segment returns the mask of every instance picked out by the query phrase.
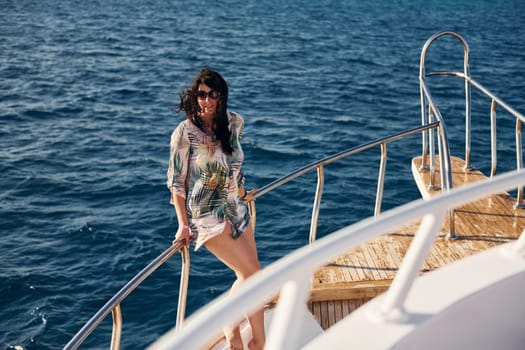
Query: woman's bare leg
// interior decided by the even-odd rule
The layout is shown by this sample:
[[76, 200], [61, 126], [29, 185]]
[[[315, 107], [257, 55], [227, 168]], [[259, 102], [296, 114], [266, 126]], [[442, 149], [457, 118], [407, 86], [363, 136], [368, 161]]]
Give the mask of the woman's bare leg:
[[[260, 264], [258, 258], [254, 236], [253, 226], [249, 225], [245, 232], [237, 239], [233, 239], [231, 235], [231, 225], [228, 223], [223, 233], [211, 239], [205, 243], [206, 248], [211, 252], [226, 265], [233, 270], [236, 275], [237, 279], [232, 286], [232, 291], [237, 288], [249, 277], [260, 270]], [[250, 344], [250, 349], [263, 349], [265, 340], [264, 327], [264, 310], [260, 309], [248, 317], [252, 331], [253, 338]], [[231, 345], [235, 347], [239, 346], [240, 338], [238, 327], [228, 334], [226, 334], [227, 338], [233, 336]]]

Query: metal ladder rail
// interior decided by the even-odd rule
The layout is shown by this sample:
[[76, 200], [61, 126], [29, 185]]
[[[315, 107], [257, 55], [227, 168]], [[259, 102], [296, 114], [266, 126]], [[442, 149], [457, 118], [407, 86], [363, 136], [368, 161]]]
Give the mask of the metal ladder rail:
[[[444, 36], [451, 36], [459, 40], [463, 46], [464, 50], [464, 74], [468, 77], [469, 67], [469, 50], [468, 45], [464, 39], [457, 33], [448, 31], [443, 31], [435, 34], [428, 39], [423, 46], [420, 58], [420, 68], [419, 73], [421, 108], [421, 119], [422, 125], [433, 122], [434, 118], [441, 122], [446, 133], [445, 123], [440, 111], [431, 94], [425, 79], [427, 75], [425, 71], [425, 64], [427, 56], [427, 52], [431, 45], [438, 39]], [[422, 168], [430, 170], [430, 182], [429, 187], [436, 188], [434, 181], [435, 176], [434, 155], [434, 148], [433, 133], [423, 133], [422, 142]], [[465, 154], [466, 168], [470, 167], [470, 86], [466, 81], [465, 85], [466, 121], [466, 131]], [[446, 174], [441, 173], [442, 181], [442, 191], [449, 191], [452, 187], [451, 171]], [[447, 169], [450, 169], [450, 152], [448, 147], [442, 150], [449, 154], [442, 154], [438, 152], [441, 160], [445, 161]], [[443, 141], [448, 142], [447, 134], [438, 136], [445, 139]]]
[[[491, 179], [496, 174], [497, 160], [497, 145], [496, 110], [499, 105], [516, 119], [515, 133], [516, 147], [516, 170], [523, 168], [522, 142], [521, 131], [522, 125], [525, 121], [525, 116], [514, 109], [470, 76], [469, 63], [469, 48], [464, 38], [457, 33], [448, 31], [437, 33], [427, 40], [422, 50], [420, 62], [420, 76], [421, 106], [422, 124], [432, 121], [434, 115], [445, 125], [430, 92], [424, 77], [440, 76], [444, 75], [458, 77], [464, 79], [465, 85], [465, 168], [468, 170], [474, 169], [471, 162], [471, 85], [479, 91], [491, 99], [491, 108], [490, 112], [491, 128]], [[464, 51], [464, 57], [463, 72], [443, 71], [425, 72], [425, 64], [428, 47], [439, 38], [444, 36], [451, 36], [459, 40], [463, 47]], [[422, 166], [431, 171], [429, 187], [435, 187], [433, 174], [435, 171], [433, 164], [434, 156], [432, 134], [423, 133], [423, 158]], [[515, 207], [525, 208], [523, 187], [517, 188], [517, 196]], [[427, 166], [427, 147], [430, 151], [430, 166]], [[450, 188], [443, 188], [444, 191], [450, 190]], [[427, 103], [429, 106], [427, 115]], [[428, 139], [429, 147], [426, 146]]]

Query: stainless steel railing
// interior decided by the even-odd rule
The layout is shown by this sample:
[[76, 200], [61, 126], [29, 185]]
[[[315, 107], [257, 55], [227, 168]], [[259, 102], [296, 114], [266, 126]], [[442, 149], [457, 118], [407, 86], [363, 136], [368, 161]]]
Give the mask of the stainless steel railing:
[[[491, 124], [491, 179], [496, 174], [497, 160], [497, 143], [496, 110], [499, 105], [516, 119], [515, 133], [516, 147], [516, 169], [520, 170], [523, 166], [522, 143], [521, 130], [525, 117], [471, 77], [469, 69], [469, 48], [464, 38], [455, 32], [445, 31], [437, 33], [427, 40], [422, 50], [420, 62], [420, 87], [422, 124], [431, 123], [435, 117], [442, 125], [439, 131], [446, 131], [445, 124], [431, 94], [425, 78], [435, 76], [452, 76], [464, 79], [465, 87], [465, 168], [469, 170], [473, 169], [471, 161], [471, 85], [491, 100], [490, 118]], [[464, 57], [463, 72], [445, 71], [425, 72], [425, 63], [428, 49], [439, 37], [450, 36], [457, 39], [463, 47]], [[428, 186], [435, 187], [434, 176], [435, 170], [433, 164], [434, 158], [432, 133], [425, 133], [423, 135], [423, 166], [429, 169], [431, 182]], [[525, 207], [523, 187], [518, 187], [515, 207]], [[452, 186], [451, 179], [442, 179], [443, 191], [449, 191]], [[447, 155], [440, 155], [440, 160], [447, 160]], [[442, 143], [446, 142], [447, 138], [443, 137]]]
[[[438, 121], [407, 130], [382, 138], [364, 144], [335, 154], [305, 166], [262, 187], [258, 191], [255, 195], [256, 199], [281, 186], [313, 170], [317, 170], [317, 186], [312, 210], [309, 241], [311, 243], [316, 240], [318, 219], [324, 183], [324, 167], [334, 162], [376, 147], [380, 147], [381, 151], [380, 166], [378, 178], [374, 213], [376, 217], [380, 214], [381, 210], [383, 192], [387, 158], [387, 145], [392, 142], [418, 133], [427, 131], [436, 128], [441, 128], [442, 124]], [[256, 216], [255, 206], [253, 204], [250, 209], [252, 213], [252, 218], [255, 222]], [[445, 131], [441, 132], [446, 135]], [[448, 171], [444, 169], [442, 172]]]
[[[344, 253], [382, 235], [416, 220], [422, 219], [420, 224], [390, 287], [377, 307], [365, 316], [370, 317], [378, 326], [387, 323], [403, 328], [423, 314], [409, 313], [404, 306], [414, 283], [418, 277], [434, 240], [438, 236], [448, 208], [460, 206], [525, 183], [525, 170], [498, 175], [493, 181], [483, 181], [462, 187], [440, 196], [436, 196], [427, 201], [420, 200], [409, 203], [386, 212], [374, 220], [366, 220], [340, 229], [323, 238], [323, 241], [308, 248], [299, 249], [282, 259], [272, 264], [271, 269], [265, 269], [252, 278], [234, 295], [223, 295], [209, 304], [207, 310], [194, 315], [182, 332], [170, 330], [147, 349], [202, 349], [209, 343], [214, 334], [219, 334], [224, 324], [234, 324], [243, 315], [259, 308], [274, 296], [279, 295], [266, 341], [267, 349], [292, 349], [301, 348], [298, 338], [301, 333], [301, 313], [305, 312], [309, 286], [315, 270]], [[505, 254], [510, 260], [522, 262], [525, 245], [525, 231], [517, 241], [505, 249]], [[348, 329], [349, 335], [359, 337], [359, 327]], [[315, 340], [305, 346], [313, 349]], [[445, 285], [441, 288], [447, 288], [451, 286]]]
[[183, 321], [186, 308], [187, 290], [190, 262], [188, 248], [180, 243], [176, 243], [167, 249], [137, 274], [102, 307], [77, 333], [66, 345], [63, 349], [77, 349], [85, 340], [111, 312], [113, 320], [113, 325], [110, 350], [119, 350], [122, 331], [121, 302], [143, 282], [148, 277], [176, 253], [180, 251], [182, 256], [181, 278], [179, 296], [179, 304], [177, 314], [177, 326], [180, 327]]
[[[189, 250], [178, 242], [166, 250], [136, 275], [119, 291], [89, 320], [65, 346], [64, 350], [76, 350], [111, 312], [113, 320], [112, 336], [110, 349], [119, 350], [122, 331], [122, 321], [120, 304], [131, 293], [148, 277], [159, 267], [172, 257], [176, 253], [180, 251], [182, 256], [182, 263], [176, 327], [181, 328], [185, 315], [190, 262]], [[380, 171], [379, 171], [374, 215], [378, 216], [381, 211], [381, 207], [386, 169], [387, 153], [387, 144], [421, 132], [440, 127], [440, 122], [434, 122], [397, 133], [332, 155], [303, 167], [262, 187], [255, 195], [256, 199], [281, 186], [313, 170], [317, 169], [318, 179], [312, 214], [309, 242], [311, 243], [316, 240], [317, 227], [324, 182], [324, 166], [375, 147], [381, 147]], [[256, 213], [255, 202], [250, 202], [250, 208], [253, 226], [256, 221]]]
[[[438, 145], [442, 191], [449, 192], [452, 188], [452, 173], [446, 125], [440, 111], [431, 94], [425, 78], [438, 75], [449, 75], [465, 79], [466, 128], [465, 135], [465, 153], [466, 169], [472, 169], [471, 156], [470, 85], [473, 86], [492, 99], [491, 110], [491, 153], [492, 161], [491, 178], [496, 174], [497, 157], [496, 146], [496, 107], [500, 106], [516, 118], [516, 147], [517, 171], [522, 168], [521, 124], [525, 121], [525, 117], [470, 77], [468, 63], [469, 49], [464, 39], [455, 32], [442, 32], [434, 35], [424, 45], [421, 55], [420, 70], [421, 126], [403, 131], [332, 155], [305, 166], [260, 188], [255, 195], [256, 199], [281, 186], [315, 169], [317, 173], [317, 184], [312, 211], [309, 239], [310, 244], [316, 240], [318, 220], [324, 185], [324, 166], [375, 147], [380, 147], [381, 155], [377, 186], [374, 215], [378, 217], [381, 211], [387, 160], [387, 145], [392, 142], [422, 132], [422, 167], [430, 171], [430, 186], [435, 188], [435, 158], [434, 143]], [[158, 268], [180, 250], [182, 258], [181, 277], [176, 327], [180, 328], [184, 320], [186, 304], [190, 260], [188, 248], [177, 243], [166, 250], [143, 269], [106, 303], [80, 330], [63, 349], [77, 349], [82, 343], [107, 316], [111, 312], [113, 320], [113, 327], [111, 343], [111, 349], [119, 349], [122, 330], [121, 302]], [[464, 72], [444, 71], [425, 73], [425, 63], [427, 50], [436, 39], [448, 35], [455, 37], [462, 43], [464, 50]], [[454, 236], [454, 219], [453, 210], [449, 210], [450, 236]], [[519, 187], [516, 205], [523, 207], [523, 187]], [[250, 202], [250, 208], [255, 226], [256, 214], [255, 202]], [[434, 140], [434, 132], [437, 132], [437, 140]]]

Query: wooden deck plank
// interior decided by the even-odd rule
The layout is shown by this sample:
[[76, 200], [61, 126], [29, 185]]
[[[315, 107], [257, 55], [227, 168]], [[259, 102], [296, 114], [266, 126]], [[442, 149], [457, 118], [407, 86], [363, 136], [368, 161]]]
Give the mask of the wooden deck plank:
[[[419, 225], [419, 221], [379, 237], [337, 258], [330, 264], [319, 269], [314, 275], [309, 305], [311, 311], [325, 329], [356, 309], [365, 302], [386, 290], [394, 277]], [[446, 219], [440, 235], [436, 239], [422, 267], [421, 274], [425, 273], [484, 250], [517, 239], [525, 227], [525, 210], [514, 208], [514, 200], [506, 192], [455, 208], [454, 219], [458, 239], [449, 239], [444, 236], [449, 230], [449, 219]], [[482, 173], [476, 170], [464, 170], [464, 160], [452, 156], [453, 176], [453, 187], [459, 187], [486, 179]], [[424, 199], [440, 193], [426, 188], [421, 183], [428, 183], [428, 171], [419, 171], [416, 176]], [[422, 158], [413, 158], [413, 168], [418, 169]], [[436, 180], [439, 187], [440, 174], [436, 172]]]
[[335, 307], [335, 301], [331, 300], [333, 301], [328, 301], [328, 310], [327, 308], [328, 316], [328, 324], [330, 325], [335, 323], [336, 322]]

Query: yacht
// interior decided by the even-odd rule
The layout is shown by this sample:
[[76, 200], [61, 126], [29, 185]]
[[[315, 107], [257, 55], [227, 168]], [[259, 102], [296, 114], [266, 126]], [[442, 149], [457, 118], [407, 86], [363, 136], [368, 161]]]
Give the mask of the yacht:
[[[525, 208], [523, 197], [525, 174], [522, 164], [521, 126], [525, 117], [473, 78], [469, 71], [469, 46], [463, 37], [456, 32], [444, 31], [431, 36], [422, 47], [419, 70], [421, 119], [411, 128], [329, 156], [307, 165], [259, 189], [258, 198], [310, 172], [317, 171], [317, 184], [312, 209], [309, 244], [274, 262], [255, 275], [233, 293], [226, 293], [185, 319], [190, 257], [188, 249], [178, 244], [171, 246], [144, 268], [106, 303], [79, 331], [63, 349], [76, 349], [111, 312], [114, 321], [110, 349], [119, 349], [122, 331], [121, 302], [161, 265], [179, 252], [182, 259], [177, 324], [148, 348], [150, 349], [228, 349], [222, 333], [223, 326], [240, 323], [245, 345], [250, 340], [250, 329], [244, 316], [264, 306], [267, 332], [265, 349], [525, 349], [525, 305], [521, 299], [525, 286]], [[317, 239], [317, 226], [324, 183], [324, 168], [330, 164], [373, 148], [381, 151], [374, 216]], [[410, 149], [412, 174], [421, 195], [420, 199], [386, 211], [381, 211], [388, 147], [392, 143], [410, 137], [421, 137], [421, 149]], [[465, 151], [464, 156], [451, 155], [446, 124], [428, 81], [437, 77], [455, 78], [464, 81]], [[471, 92], [474, 88], [489, 106], [486, 120], [490, 120], [490, 174], [485, 174], [471, 165]], [[497, 113], [503, 114], [515, 124], [515, 170], [497, 174]], [[426, 71], [428, 49], [446, 37], [455, 44], [454, 49], [463, 50], [463, 71]], [[252, 217], [257, 218], [254, 201], [251, 206]], [[341, 207], [341, 216], [350, 209]]]

